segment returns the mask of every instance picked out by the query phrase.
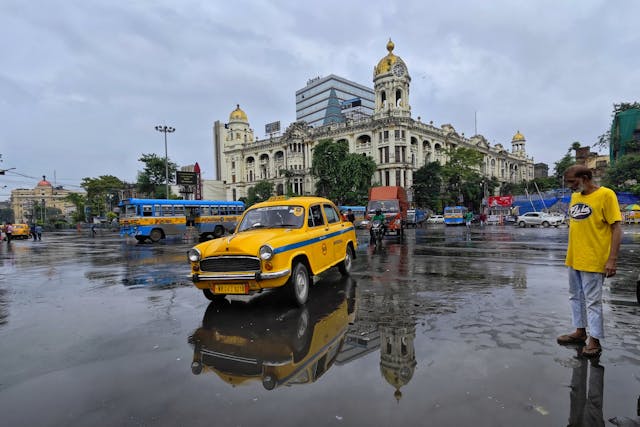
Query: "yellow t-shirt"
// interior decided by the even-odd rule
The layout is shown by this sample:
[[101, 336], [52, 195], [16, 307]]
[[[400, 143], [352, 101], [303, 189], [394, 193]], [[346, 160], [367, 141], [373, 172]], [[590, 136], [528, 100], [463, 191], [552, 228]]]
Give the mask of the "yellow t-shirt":
[[605, 187], [600, 187], [592, 193], [586, 196], [578, 192], [572, 194], [569, 209], [570, 222], [569, 233], [569, 240], [565, 264], [579, 271], [604, 273], [605, 265], [610, 253], [611, 243], [611, 224], [622, 220], [617, 198], [613, 191]]

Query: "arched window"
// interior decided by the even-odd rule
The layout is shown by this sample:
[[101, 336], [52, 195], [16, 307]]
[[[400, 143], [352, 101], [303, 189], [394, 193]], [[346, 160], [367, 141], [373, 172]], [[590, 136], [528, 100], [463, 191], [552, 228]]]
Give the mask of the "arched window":
[[402, 106], [402, 90], [398, 89], [397, 89], [395, 93], [395, 105], [398, 107]]

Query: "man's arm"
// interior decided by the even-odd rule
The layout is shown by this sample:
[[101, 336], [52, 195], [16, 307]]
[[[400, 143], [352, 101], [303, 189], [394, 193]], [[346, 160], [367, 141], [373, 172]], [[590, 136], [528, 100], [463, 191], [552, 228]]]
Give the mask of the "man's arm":
[[616, 275], [616, 264], [620, 246], [621, 245], [622, 235], [621, 222], [616, 222], [611, 225], [611, 229], [612, 233], [611, 240], [611, 247], [609, 257], [605, 265], [605, 277], [610, 277]]

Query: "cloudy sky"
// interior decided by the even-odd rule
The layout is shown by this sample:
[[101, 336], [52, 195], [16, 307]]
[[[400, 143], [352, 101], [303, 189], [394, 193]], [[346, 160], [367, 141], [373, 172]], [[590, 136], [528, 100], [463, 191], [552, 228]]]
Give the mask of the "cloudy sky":
[[536, 162], [555, 163], [575, 140], [590, 146], [610, 127], [613, 103], [640, 101], [640, 38], [637, 24], [640, 13], [640, 2], [629, 0], [612, 1], [502, 0], [482, 1], [383, 0], [326, 0], [322, 2], [297, 1], [139, 0], [1, 0], [0, 5], [0, 149], [2, 169], [15, 168], [0, 177], [0, 200], [7, 199], [12, 188], [32, 188], [41, 177], [74, 190], [83, 178], [110, 174], [132, 183], [143, 166], [137, 160], [143, 152], [164, 156], [164, 138], [153, 126], [164, 123], [177, 129], [168, 138], [169, 158], [182, 166], [199, 162], [205, 179], [214, 178], [212, 126], [216, 119], [225, 122], [237, 103], [241, 105], [258, 137], [263, 138], [264, 124], [280, 119], [283, 129], [295, 119], [295, 91], [305, 86], [308, 78], [336, 74], [371, 87], [373, 66], [387, 53], [385, 47], [389, 37], [395, 42], [395, 53], [405, 60], [412, 78], [410, 100], [413, 115], [438, 126], [449, 123], [469, 137], [474, 133], [474, 117], [477, 113], [477, 130], [491, 142], [509, 146], [513, 134], [519, 129], [527, 138], [526, 149]]

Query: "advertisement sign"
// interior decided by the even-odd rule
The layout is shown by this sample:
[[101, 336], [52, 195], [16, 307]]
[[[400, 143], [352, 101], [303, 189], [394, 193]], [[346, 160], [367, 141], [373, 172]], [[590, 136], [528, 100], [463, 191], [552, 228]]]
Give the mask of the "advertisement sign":
[[265, 125], [265, 133], [268, 134], [275, 133], [280, 131], [280, 121], [276, 121], [276, 122], [269, 123]]
[[197, 174], [194, 172], [177, 171], [176, 174], [176, 181], [177, 185], [196, 185], [197, 183]]
[[513, 202], [513, 196], [490, 196], [489, 199], [489, 207], [495, 207], [497, 206], [508, 207], [512, 206]]

